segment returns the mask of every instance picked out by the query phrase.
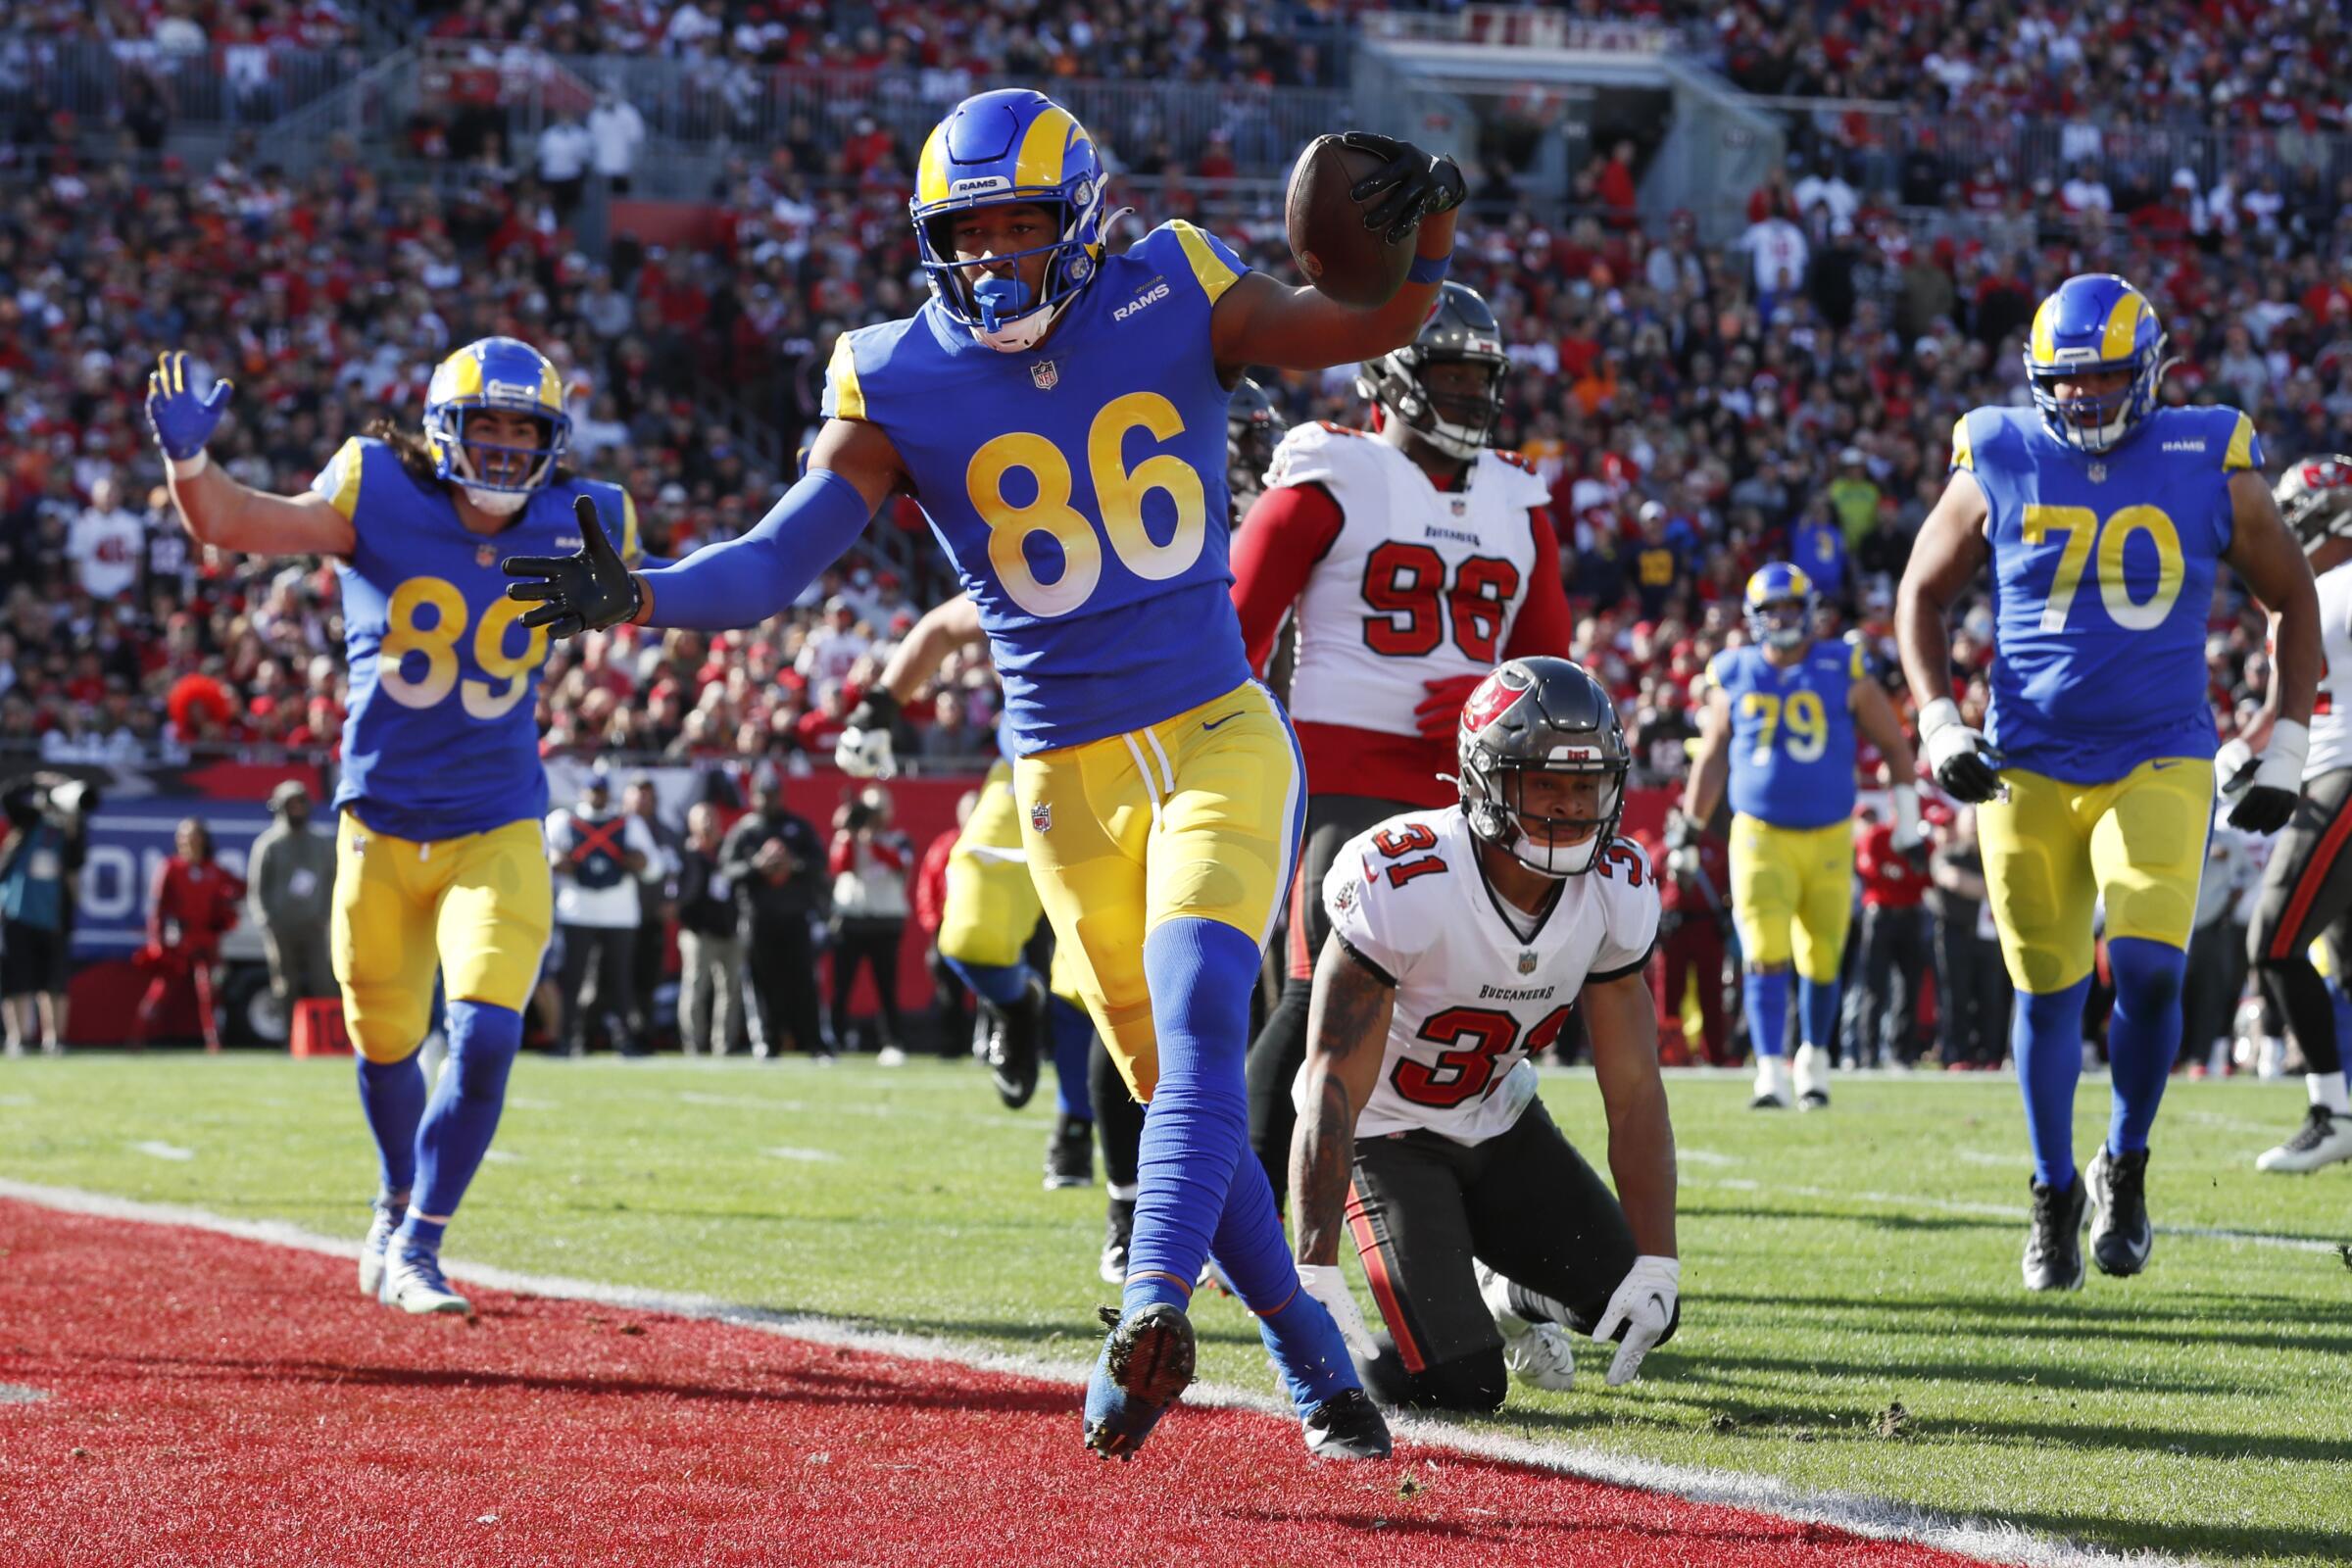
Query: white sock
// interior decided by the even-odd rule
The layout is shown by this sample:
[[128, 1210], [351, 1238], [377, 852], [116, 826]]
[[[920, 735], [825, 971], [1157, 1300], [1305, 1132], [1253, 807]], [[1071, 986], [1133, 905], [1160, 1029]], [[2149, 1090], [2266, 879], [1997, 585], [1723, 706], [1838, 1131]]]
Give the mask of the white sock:
[[2330, 1073], [2308, 1073], [2304, 1076], [2312, 1104], [2325, 1105], [2334, 1114], [2340, 1116], [2352, 1116], [2352, 1100], [2347, 1099], [2347, 1082], [2345, 1073], [2340, 1070]]
[[1757, 1059], [1756, 1092], [1760, 1095], [1771, 1095], [1784, 1100], [1790, 1098], [1790, 1082], [1788, 1062], [1786, 1056], [1760, 1055]]

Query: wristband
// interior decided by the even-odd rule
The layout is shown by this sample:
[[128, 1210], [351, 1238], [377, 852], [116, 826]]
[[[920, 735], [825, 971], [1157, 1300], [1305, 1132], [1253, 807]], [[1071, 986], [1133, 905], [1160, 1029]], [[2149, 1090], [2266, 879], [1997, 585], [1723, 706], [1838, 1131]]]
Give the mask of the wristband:
[[1921, 817], [1918, 794], [1915, 785], [1895, 784], [1890, 789], [1894, 830], [1898, 834], [1915, 842], [1920, 838]]
[[167, 466], [172, 478], [178, 480], [193, 479], [209, 466], [209, 454], [201, 448], [193, 457], [182, 460], [167, 456]]
[[1452, 255], [1450, 249], [1446, 255], [1437, 258], [1416, 256], [1407, 271], [1406, 280], [1412, 283], [1440, 283], [1448, 275]]
[[1962, 724], [1962, 719], [1956, 702], [1948, 697], [1935, 700], [1921, 710], [1918, 716], [1918, 728], [1923, 745], [1934, 734], [1948, 725]]

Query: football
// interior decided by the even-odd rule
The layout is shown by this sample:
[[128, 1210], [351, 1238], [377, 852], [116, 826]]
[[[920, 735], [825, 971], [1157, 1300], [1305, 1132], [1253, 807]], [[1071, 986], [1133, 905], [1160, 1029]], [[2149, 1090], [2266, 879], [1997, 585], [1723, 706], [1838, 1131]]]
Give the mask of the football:
[[1348, 194], [1356, 182], [1381, 168], [1382, 161], [1376, 154], [1344, 146], [1337, 135], [1325, 134], [1308, 143], [1291, 173], [1286, 198], [1286, 234], [1296, 264], [1312, 286], [1335, 302], [1354, 308], [1371, 309], [1387, 303], [1403, 284], [1416, 252], [1412, 234], [1393, 246], [1363, 224], [1364, 207]]

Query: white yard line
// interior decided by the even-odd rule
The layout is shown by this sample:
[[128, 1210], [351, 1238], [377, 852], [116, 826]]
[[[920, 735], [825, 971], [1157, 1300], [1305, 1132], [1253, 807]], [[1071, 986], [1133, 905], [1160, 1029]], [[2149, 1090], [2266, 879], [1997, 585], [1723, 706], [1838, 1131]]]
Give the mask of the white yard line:
[[[2046, 1539], [1995, 1520], [1947, 1515], [1890, 1499], [1800, 1488], [1772, 1477], [1695, 1466], [1670, 1465], [1583, 1446], [1472, 1431], [1439, 1420], [1399, 1415], [1393, 1420], [1397, 1435], [1417, 1446], [1493, 1458], [1710, 1504], [1741, 1508], [1880, 1540], [1906, 1541], [1989, 1561], [2039, 1568], [2193, 1568], [2194, 1560], [2148, 1552], [2113, 1552]], [[1005, 1352], [972, 1344], [861, 1328], [819, 1317], [783, 1313], [699, 1295], [659, 1291], [447, 1260], [451, 1274], [490, 1289], [730, 1323], [813, 1343], [906, 1359], [943, 1361], [1080, 1388], [1089, 1372], [1088, 1363]], [[65, 1211], [128, 1222], [174, 1225], [337, 1257], [357, 1258], [358, 1241], [320, 1236], [280, 1221], [238, 1220], [188, 1206], [157, 1203], [0, 1178], [0, 1196]], [[1285, 1420], [1296, 1419], [1286, 1399], [1227, 1387], [1196, 1384], [1184, 1396], [1189, 1403], [1253, 1410]]]
[[135, 1152], [160, 1159], [178, 1162], [190, 1161], [195, 1158], [195, 1151], [160, 1141], [150, 1140], [132, 1144], [130, 1148]]
[[[1915, 1195], [1788, 1185], [1740, 1179], [1707, 1180], [1700, 1177], [1684, 1185], [1745, 1192], [1768, 1192], [1774, 1195], [1868, 1203], [2025, 1222], [2030, 1211], [2022, 1206], [1943, 1200]], [[2334, 1254], [2341, 1244], [2324, 1240], [2215, 1227], [2160, 1224], [2152, 1226], [2158, 1234]]]
[[767, 1156], [792, 1161], [806, 1163], [836, 1163], [841, 1161], [842, 1156], [832, 1152], [813, 1149], [787, 1147], [774, 1147], [762, 1151]]

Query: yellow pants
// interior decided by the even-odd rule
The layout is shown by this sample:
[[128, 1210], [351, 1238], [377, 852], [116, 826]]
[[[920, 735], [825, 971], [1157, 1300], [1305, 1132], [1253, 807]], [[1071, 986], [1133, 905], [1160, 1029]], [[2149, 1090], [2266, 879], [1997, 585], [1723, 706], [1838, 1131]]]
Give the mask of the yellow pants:
[[2121, 779], [2103, 784], [2071, 784], [2015, 767], [2001, 770], [2010, 798], [1977, 808], [1988, 900], [2009, 974], [2020, 991], [2041, 995], [2063, 990], [2090, 973], [2094, 956], [2092, 929], [2096, 906], [2104, 904], [2106, 935], [2147, 939], [2184, 950], [2191, 932], [2212, 809], [2214, 769], [2208, 760], [2185, 758], [2150, 760]]
[[1815, 829], [1783, 829], [1742, 813], [1734, 815], [1729, 844], [1734, 916], [1747, 966], [1769, 969], [1792, 963], [1800, 977], [1824, 983], [1838, 979], [1851, 915], [1855, 877], [1853, 828], [1849, 819]]
[[482, 1002], [521, 1011], [536, 981], [553, 921], [552, 884], [540, 821], [525, 818], [471, 836], [422, 843], [376, 833], [347, 809], [339, 818], [331, 937], [333, 964], [341, 985], [348, 1032], [361, 1054], [377, 1062], [398, 1061], [417, 1050], [429, 1025], [436, 970], [441, 973], [447, 1000]]
[[1289, 724], [1263, 687], [1250, 681], [1219, 698], [1147, 728], [1019, 760], [1015, 774], [1029, 869], [1057, 942], [1057, 955], [1135, 1097], [1148, 1102], [1156, 1081], [1156, 1039], [1144, 967], [1144, 938], [1171, 917], [1204, 917], [1228, 924], [1263, 947], [1288, 888], [1301, 833], [1304, 773]]
[[980, 790], [978, 804], [962, 828], [947, 867], [938, 949], [943, 956], [963, 963], [993, 967], [1016, 964], [1041, 915], [1041, 905], [1028, 868], [1010, 764], [1001, 760], [992, 767]]

